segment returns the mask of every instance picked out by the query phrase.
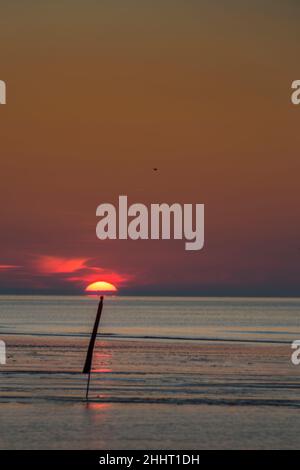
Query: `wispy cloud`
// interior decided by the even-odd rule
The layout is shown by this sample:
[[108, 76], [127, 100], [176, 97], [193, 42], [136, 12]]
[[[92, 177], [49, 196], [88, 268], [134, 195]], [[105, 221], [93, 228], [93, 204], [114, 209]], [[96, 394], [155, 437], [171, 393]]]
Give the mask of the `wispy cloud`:
[[66, 258], [54, 256], [41, 255], [33, 262], [33, 266], [38, 272], [46, 274], [72, 273], [83, 269], [87, 267], [86, 263], [88, 262], [88, 258]]
[[4, 264], [0, 264], [0, 271], [7, 271], [21, 268], [21, 266], [17, 265]]
[[119, 287], [124, 285], [132, 279], [132, 276], [125, 273], [117, 272], [113, 270], [97, 266], [95, 266], [95, 260], [87, 257], [68, 257], [70, 258], [48, 255], [38, 255], [31, 264], [31, 271], [36, 274], [44, 277], [44, 282], [47, 277], [52, 284], [55, 279], [59, 283], [66, 282], [78, 287], [80, 290], [86, 287], [88, 284], [99, 281], [103, 281], [111, 283]]

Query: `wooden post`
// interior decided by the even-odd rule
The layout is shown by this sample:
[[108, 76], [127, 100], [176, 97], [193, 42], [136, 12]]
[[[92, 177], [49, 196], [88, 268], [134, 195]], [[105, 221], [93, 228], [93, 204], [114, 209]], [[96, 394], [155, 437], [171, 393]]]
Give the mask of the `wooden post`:
[[88, 378], [86, 394], [86, 400], [88, 401], [89, 388], [91, 375], [91, 371], [93, 355], [94, 348], [97, 335], [98, 328], [100, 321], [103, 305], [103, 296], [101, 296], [94, 325], [90, 340], [85, 363], [83, 370], [84, 375], [86, 373], [88, 374]]

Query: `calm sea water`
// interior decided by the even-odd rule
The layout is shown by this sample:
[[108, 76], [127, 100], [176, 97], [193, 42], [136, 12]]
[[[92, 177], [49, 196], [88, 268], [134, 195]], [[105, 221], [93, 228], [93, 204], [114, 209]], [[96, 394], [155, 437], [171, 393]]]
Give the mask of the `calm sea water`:
[[0, 448], [233, 448], [299, 448], [300, 367], [291, 363], [291, 341], [300, 338], [300, 299], [164, 298], [106, 297], [95, 351], [89, 404], [84, 403], [86, 376], [81, 373], [99, 299], [92, 297], [15, 297], [1, 296], [0, 301], [0, 338], [7, 343], [7, 364], [0, 366], [0, 405], [1, 409]]

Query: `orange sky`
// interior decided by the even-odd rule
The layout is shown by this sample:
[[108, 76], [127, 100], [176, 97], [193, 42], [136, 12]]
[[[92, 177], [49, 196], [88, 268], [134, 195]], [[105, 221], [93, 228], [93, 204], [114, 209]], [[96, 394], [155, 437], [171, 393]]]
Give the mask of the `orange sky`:
[[[0, 79], [5, 80], [8, 88], [7, 105], [0, 107], [1, 198], [0, 265], [0, 293], [17, 292], [81, 293], [88, 283], [99, 280], [116, 283], [122, 293], [176, 294], [299, 295], [299, 179], [300, 109], [290, 104], [290, 84], [300, 77], [299, 5], [297, 1], [255, 1], [251, 2], [227, 1], [98, 2], [94, 1], [10, 2], [1, 3], [0, 30]], [[98, 241], [95, 235], [97, 205], [103, 202], [117, 202], [118, 194], [127, 194], [130, 202], [204, 203], [206, 208], [206, 241], [204, 251], [185, 252], [181, 241]], [[153, 174], [154, 165], [160, 171]]]

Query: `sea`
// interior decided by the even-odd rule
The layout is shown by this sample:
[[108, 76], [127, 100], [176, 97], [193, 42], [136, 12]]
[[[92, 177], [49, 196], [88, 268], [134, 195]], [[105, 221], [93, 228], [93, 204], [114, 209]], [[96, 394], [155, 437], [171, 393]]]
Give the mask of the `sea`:
[[300, 339], [300, 298], [214, 298], [192, 297], [132, 297], [106, 296], [94, 353], [89, 395], [86, 402], [87, 375], [82, 371], [99, 300], [96, 296], [0, 296], [0, 341], [4, 341], [6, 348], [6, 364], [0, 364], [0, 449], [181, 449], [300, 449], [300, 366], [292, 362], [293, 342]]

